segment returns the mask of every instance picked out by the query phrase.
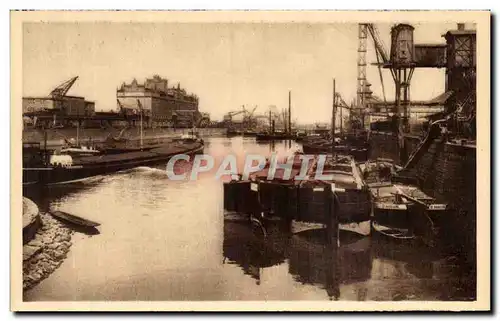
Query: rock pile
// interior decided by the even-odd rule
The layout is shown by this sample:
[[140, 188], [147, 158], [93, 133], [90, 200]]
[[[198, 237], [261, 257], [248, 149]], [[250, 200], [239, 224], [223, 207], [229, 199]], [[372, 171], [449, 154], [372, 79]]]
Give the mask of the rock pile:
[[23, 290], [27, 290], [35, 285], [52, 273], [62, 262], [66, 256], [71, 245], [71, 236], [73, 231], [47, 213], [40, 213], [40, 216], [42, 224], [33, 239], [23, 246]]

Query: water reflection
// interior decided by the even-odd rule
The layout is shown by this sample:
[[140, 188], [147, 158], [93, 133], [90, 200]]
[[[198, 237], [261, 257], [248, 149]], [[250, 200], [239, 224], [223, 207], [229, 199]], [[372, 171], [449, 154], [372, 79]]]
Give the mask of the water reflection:
[[[254, 226], [248, 221], [228, 219], [224, 223], [224, 232], [223, 253], [226, 263], [238, 265], [245, 274], [249, 275], [256, 280], [256, 284], [260, 285], [260, 277], [263, 269], [284, 263], [288, 263], [288, 272], [297, 283], [304, 284], [310, 284], [325, 290], [330, 300], [338, 300], [340, 296], [340, 285], [370, 280], [372, 263], [370, 241], [369, 237], [361, 237], [349, 232], [342, 233], [340, 246], [326, 242], [326, 233], [325, 229], [307, 231], [292, 235], [280, 226], [274, 225], [266, 228], [266, 237]], [[363, 293], [359, 299], [363, 300]]]
[[261, 269], [280, 264], [285, 261], [286, 239], [285, 235], [275, 231], [273, 232], [268, 231], [267, 238], [262, 234], [259, 227], [253, 225], [248, 221], [225, 220], [224, 225], [224, 230], [223, 253], [226, 263], [236, 264], [241, 267], [244, 273], [251, 276], [260, 284], [260, 277]]
[[324, 241], [326, 237], [326, 230], [323, 229], [319, 230], [311, 230], [299, 233], [291, 238], [290, 247], [289, 264], [290, 272], [298, 282], [313, 284], [325, 288], [328, 294], [331, 299], [339, 299], [340, 293], [339, 285], [369, 280], [371, 273], [371, 262], [370, 241], [368, 237], [360, 237], [351, 233], [342, 233], [340, 237], [340, 246], [337, 248], [336, 244], [330, 244]]

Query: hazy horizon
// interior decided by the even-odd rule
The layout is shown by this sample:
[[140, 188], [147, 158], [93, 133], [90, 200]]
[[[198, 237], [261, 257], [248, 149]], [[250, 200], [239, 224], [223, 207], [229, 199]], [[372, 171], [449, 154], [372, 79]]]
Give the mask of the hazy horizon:
[[[23, 24], [23, 96], [47, 96], [54, 87], [74, 76], [80, 76], [68, 94], [82, 96], [95, 102], [97, 111], [116, 109], [116, 90], [123, 82], [130, 83], [135, 77], [139, 83], [156, 74], [169, 80], [170, 87], [180, 82], [182, 87], [200, 97], [200, 111], [209, 113], [212, 119], [221, 119], [226, 112], [239, 109], [244, 105], [249, 107], [258, 106], [256, 113], [264, 113], [271, 104], [284, 109], [288, 104], [288, 90], [292, 91], [292, 118], [300, 123], [324, 122], [330, 119], [332, 100], [332, 78], [336, 78], [337, 90], [348, 104], [356, 96], [358, 25], [351, 23], [320, 24], [296, 23], [118, 23], [105, 22], [91, 23], [42, 23]], [[427, 69], [425, 73], [415, 70], [411, 88], [411, 99], [418, 100], [430, 99], [444, 92], [444, 69]], [[448, 30], [456, 28], [456, 22], [437, 24], [414, 24], [414, 43], [445, 43], [441, 35]], [[375, 95], [383, 97], [377, 68], [369, 64], [376, 61], [372, 40], [368, 37], [367, 75]], [[394, 87], [389, 72], [384, 70], [384, 81], [387, 100], [394, 100]], [[376, 24], [388, 52], [390, 41], [390, 24]]]

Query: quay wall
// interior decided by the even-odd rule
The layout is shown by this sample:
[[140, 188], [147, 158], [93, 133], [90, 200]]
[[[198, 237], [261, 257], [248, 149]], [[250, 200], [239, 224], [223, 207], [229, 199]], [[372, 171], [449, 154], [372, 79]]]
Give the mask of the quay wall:
[[[370, 131], [370, 159], [379, 158], [384, 158], [393, 159], [399, 166], [399, 156], [397, 140], [397, 136], [393, 133], [388, 132]], [[409, 156], [417, 148], [421, 140], [421, 136], [407, 135], [405, 137], [405, 143], [407, 147]]]
[[[449, 236], [446, 241], [451, 246], [466, 259], [472, 268], [475, 266], [476, 244], [476, 146], [472, 145], [449, 142], [441, 137], [437, 137], [427, 145], [427, 149], [423, 152], [412, 162], [410, 167], [404, 168], [400, 174], [406, 177], [414, 178], [422, 190], [429, 195], [434, 197], [440, 202], [446, 202], [451, 210], [449, 217], [442, 217], [443, 221], [438, 223], [445, 227], [445, 235]], [[393, 133], [372, 132], [370, 137], [371, 157], [374, 158], [378, 157], [398, 159], [397, 138]], [[419, 136], [406, 136], [405, 140], [410, 154], [418, 148], [420, 141]], [[480, 215], [487, 215], [487, 213], [480, 213]]]
[[453, 217], [447, 219], [441, 224], [446, 224], [447, 230], [451, 233], [447, 233], [450, 237], [448, 241], [462, 253], [472, 266], [474, 266], [476, 249], [476, 222], [477, 218], [476, 203], [476, 146], [462, 145], [444, 141], [441, 137], [434, 140], [427, 150], [413, 166], [404, 170], [407, 176], [415, 177], [423, 191], [432, 196], [441, 202], [446, 202], [450, 206]]
[[23, 214], [22, 212], [23, 218], [23, 245], [27, 243], [34, 238], [38, 230], [41, 225], [41, 219], [40, 219], [38, 206], [31, 200], [23, 196]]

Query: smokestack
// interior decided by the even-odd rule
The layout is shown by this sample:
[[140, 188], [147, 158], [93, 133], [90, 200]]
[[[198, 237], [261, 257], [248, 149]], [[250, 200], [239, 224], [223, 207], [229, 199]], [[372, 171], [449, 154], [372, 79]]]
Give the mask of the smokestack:
[[289, 98], [288, 115], [288, 129], [290, 134], [292, 131], [291, 125], [292, 127], [291, 120], [291, 91], [289, 91]]

